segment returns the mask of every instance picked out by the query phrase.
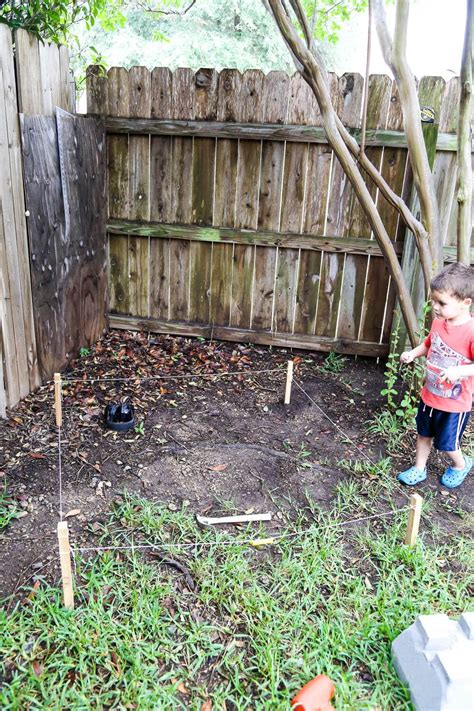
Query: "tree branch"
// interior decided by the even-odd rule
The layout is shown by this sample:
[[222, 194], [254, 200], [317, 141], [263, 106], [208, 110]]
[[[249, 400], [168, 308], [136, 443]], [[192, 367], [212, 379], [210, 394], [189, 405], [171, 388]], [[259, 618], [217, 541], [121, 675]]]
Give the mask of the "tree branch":
[[[416, 336], [417, 322], [410, 296], [394, 249], [371, 195], [351, 154], [340, 135], [336, 119], [336, 113], [332, 104], [329, 89], [324, 77], [324, 64], [317, 59], [312, 52], [300, 38], [287, 14], [283, 9], [281, 0], [268, 0], [269, 6], [285, 41], [302, 65], [302, 76], [312, 89], [320, 108], [322, 121], [329, 143], [342, 166], [362, 206], [386, 261], [395, 284], [408, 334], [413, 345], [417, 342]], [[299, 0], [290, 0], [297, 17], [305, 17]], [[308, 33], [303, 23], [303, 33]]]
[[154, 14], [179, 16], [183, 16], [193, 7], [197, 0], [190, 0], [190, 4], [182, 11], [172, 10], [167, 11], [153, 8], [143, 2], [137, 2], [137, 5], [147, 12], [153, 13]]
[[409, 0], [397, 0], [395, 29], [393, 41], [389, 34], [383, 0], [369, 0], [372, 4], [376, 27], [383, 55], [396, 80], [399, 90], [408, 149], [413, 170], [414, 182], [420, 202], [422, 218], [428, 232], [432, 266], [432, 271], [436, 271], [443, 265], [440, 221], [433, 179], [425, 147], [420, 119], [420, 111], [415, 79], [406, 59], [406, 46]]
[[432, 274], [432, 262], [428, 239], [428, 234], [421, 222], [417, 220], [401, 197], [395, 193], [377, 169], [371, 162], [366, 155], [361, 153], [359, 146], [356, 141], [347, 130], [341, 120], [336, 115], [336, 123], [339, 131], [346, 145], [353, 156], [378, 188], [384, 197], [399, 213], [408, 229], [413, 233], [419, 253], [424, 278], [425, 290], [427, 295]]
[[369, 1], [368, 14], [368, 24], [367, 43], [366, 68], [364, 90], [364, 98], [362, 118], [360, 151], [361, 155], [365, 153], [365, 145], [366, 133], [367, 117], [369, 82], [370, 63], [371, 45], [372, 15], [371, 6]]

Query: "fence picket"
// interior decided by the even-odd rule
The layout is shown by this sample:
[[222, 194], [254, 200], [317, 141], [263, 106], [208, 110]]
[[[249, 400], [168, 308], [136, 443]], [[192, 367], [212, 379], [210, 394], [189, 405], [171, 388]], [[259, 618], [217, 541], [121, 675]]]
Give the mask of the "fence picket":
[[[388, 340], [395, 300], [395, 291], [390, 279], [390, 272], [384, 259], [368, 257], [368, 263], [366, 285], [359, 334], [359, 339], [380, 340]], [[398, 194], [402, 193], [407, 168], [406, 164], [408, 156], [406, 151], [390, 147], [384, 147], [381, 168], [382, 175], [393, 190]], [[377, 205], [383, 221], [389, 235], [395, 243], [398, 238], [398, 230], [399, 216], [395, 209], [387, 202], [380, 192], [377, 196]], [[402, 130], [403, 124], [403, 114], [396, 84], [392, 82], [390, 102], [387, 120], [387, 128], [394, 130]], [[369, 301], [373, 306], [367, 308]]]
[[[108, 208], [109, 218], [128, 219], [130, 209], [129, 192], [129, 164], [128, 135], [109, 135], [107, 139], [108, 171]], [[109, 280], [109, 301], [111, 311], [123, 314], [130, 313], [130, 303], [128, 283], [129, 268], [128, 237], [110, 234], [109, 239], [109, 257], [110, 261]], [[111, 68], [107, 75], [107, 103], [109, 115], [114, 116], [128, 116], [129, 92], [128, 72], [122, 68]]]
[[[456, 195], [457, 157], [455, 153], [446, 153], [438, 152], [434, 161], [433, 173], [438, 204], [440, 212], [441, 230], [444, 245], [456, 246], [458, 201]], [[439, 131], [446, 133], [456, 133], [457, 128], [460, 88], [459, 77], [454, 77], [446, 85], [440, 111]]]
[[[345, 338], [358, 339], [368, 270], [370, 270], [370, 257], [355, 255], [346, 255], [338, 321], [337, 335]], [[377, 75], [370, 75], [369, 80], [367, 115], [367, 128], [385, 128], [390, 105], [391, 89], [392, 82], [387, 76]], [[342, 235], [352, 234], [356, 237], [371, 238], [371, 227], [352, 188], [348, 206], [348, 213]], [[383, 149], [376, 147], [369, 147], [365, 151], [368, 158], [380, 170], [383, 154]], [[381, 287], [382, 292], [377, 294], [372, 308], [377, 308], [376, 303], [381, 305], [381, 312], [379, 318], [379, 323], [383, 322], [383, 312], [385, 301], [386, 281]], [[353, 108], [354, 114], [353, 120], [360, 115], [362, 103], [362, 94], [359, 100]], [[372, 181], [368, 181], [367, 186], [372, 198], [376, 200], [376, 189]], [[380, 265], [375, 264], [375, 277], [380, 274]]]
[[38, 386], [39, 378], [32, 308], [28, 244], [26, 225], [22, 163], [15, 76], [11, 33], [7, 25], [0, 25], [0, 163], [2, 167], [0, 174], [0, 198], [2, 202], [6, 272], [5, 280], [8, 279], [9, 303], [6, 310], [11, 310], [11, 327], [8, 338], [14, 346], [17, 374], [14, 378], [14, 370], [10, 371], [12, 377], [8, 385], [8, 400], [12, 405]]
[[[129, 197], [130, 201], [129, 216], [132, 220], [150, 221], [150, 136], [135, 136], [129, 135]], [[150, 246], [148, 237], [138, 239], [134, 236], [129, 236], [129, 288], [130, 308], [132, 312], [139, 316], [145, 317], [149, 316], [149, 260]], [[135, 117], [146, 118], [151, 116], [151, 76], [147, 67], [137, 67], [130, 68], [128, 75], [129, 87], [129, 117]]]

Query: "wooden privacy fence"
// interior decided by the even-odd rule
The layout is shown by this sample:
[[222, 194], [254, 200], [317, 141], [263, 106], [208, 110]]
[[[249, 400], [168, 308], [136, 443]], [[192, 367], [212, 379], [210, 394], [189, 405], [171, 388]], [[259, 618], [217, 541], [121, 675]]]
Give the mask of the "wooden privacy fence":
[[[65, 111], [74, 111], [75, 100], [69, 67], [69, 57], [67, 48], [44, 44], [24, 30], [18, 30], [13, 37], [7, 25], [0, 24], [0, 395], [0, 416], [4, 416], [6, 406], [12, 406], [67, 363], [67, 352], [92, 343], [100, 334], [105, 324], [105, 226], [102, 214], [105, 200], [105, 170], [100, 168], [100, 156], [105, 154], [105, 134], [103, 126], [94, 119], [76, 118]], [[59, 135], [55, 115], [57, 106], [65, 110], [58, 118]]]
[[[385, 262], [351, 187], [325, 139], [316, 102], [302, 77], [275, 72], [224, 70], [156, 69], [136, 68], [113, 68], [104, 76], [94, 67], [88, 79], [88, 113], [106, 116], [108, 160], [109, 293], [111, 325], [227, 339], [374, 355], [387, 353], [395, 298]], [[369, 79], [367, 153], [394, 191], [408, 200], [412, 185], [399, 99], [395, 85], [387, 76], [375, 75]], [[446, 246], [454, 245], [454, 170], [456, 141], [454, 132], [458, 86], [457, 78], [447, 84], [439, 77], [425, 77], [419, 84], [420, 96], [437, 110], [439, 129], [434, 169]], [[356, 73], [330, 77], [333, 101], [343, 122], [356, 134], [359, 130], [364, 80]], [[398, 255], [402, 256], [405, 230], [395, 210], [370, 186]], [[452, 258], [455, 250], [447, 248], [447, 258]]]

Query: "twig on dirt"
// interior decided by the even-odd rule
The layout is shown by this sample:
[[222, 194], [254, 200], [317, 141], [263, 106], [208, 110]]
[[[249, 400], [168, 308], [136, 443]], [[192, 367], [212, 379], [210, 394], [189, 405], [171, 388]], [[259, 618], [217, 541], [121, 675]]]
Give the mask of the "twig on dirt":
[[165, 555], [158, 551], [155, 550], [149, 553], [151, 556], [157, 558], [164, 564], [174, 568], [183, 574], [187, 587], [188, 585], [189, 590], [193, 591], [196, 589], [196, 585], [192, 576], [189, 570], [185, 565], [174, 559], [166, 557]]
[[174, 441], [178, 446], [183, 448], [187, 451], [189, 452], [190, 450], [184, 444], [180, 442], [168, 431], [167, 432], [166, 430], [165, 435]]

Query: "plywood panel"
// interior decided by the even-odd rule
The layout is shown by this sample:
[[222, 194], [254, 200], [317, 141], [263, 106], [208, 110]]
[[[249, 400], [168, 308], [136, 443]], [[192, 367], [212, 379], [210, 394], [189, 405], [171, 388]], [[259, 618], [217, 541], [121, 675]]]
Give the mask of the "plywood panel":
[[32, 307], [32, 301], [25, 210], [20, 133], [17, 109], [17, 100], [11, 32], [6, 25], [0, 25], [0, 163], [2, 167], [0, 174], [0, 200], [2, 204], [4, 235], [4, 257], [5, 281], [9, 296], [9, 302], [6, 306], [13, 328], [6, 336], [14, 346], [15, 352], [17, 377], [12, 377], [8, 384], [8, 396], [9, 404], [14, 405], [40, 383], [37, 359]]

